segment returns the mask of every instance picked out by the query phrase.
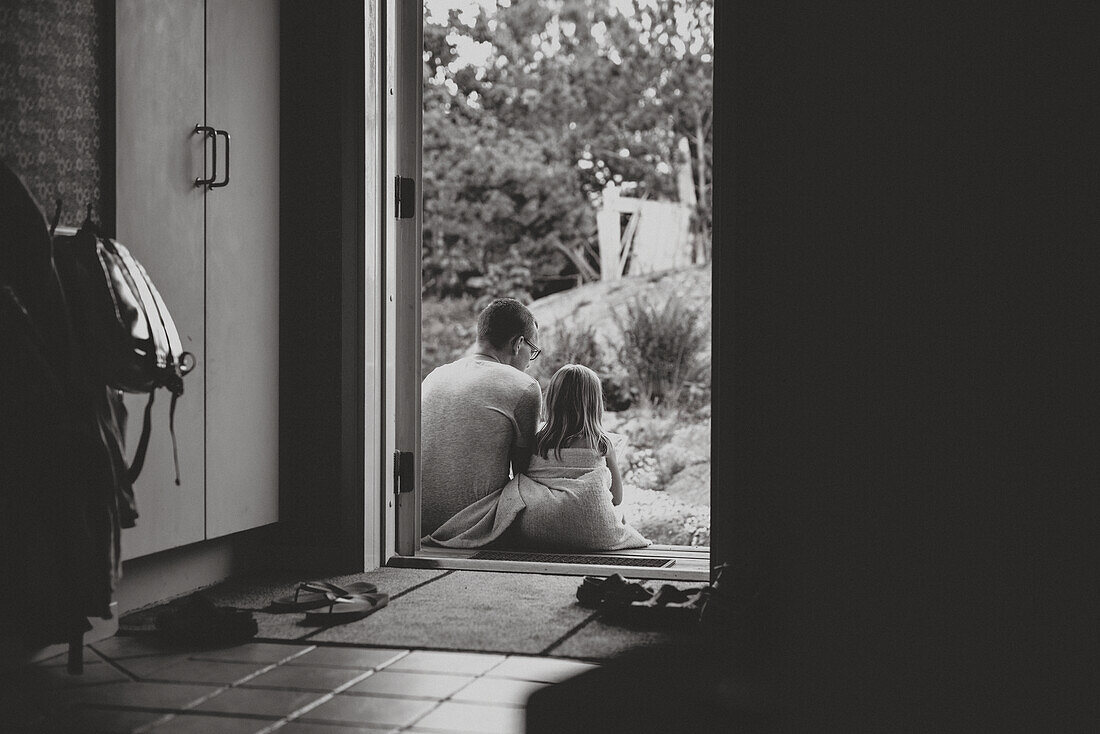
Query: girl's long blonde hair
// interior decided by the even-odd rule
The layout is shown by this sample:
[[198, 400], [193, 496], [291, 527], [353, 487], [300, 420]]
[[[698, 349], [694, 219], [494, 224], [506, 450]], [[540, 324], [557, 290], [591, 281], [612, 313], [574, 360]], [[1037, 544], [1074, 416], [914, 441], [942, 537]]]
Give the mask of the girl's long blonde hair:
[[561, 458], [561, 448], [572, 439], [585, 436], [590, 438], [600, 454], [606, 454], [611, 442], [602, 426], [603, 406], [602, 388], [599, 376], [588, 367], [577, 364], [567, 364], [556, 371], [550, 380], [545, 393], [546, 424], [535, 434], [535, 452], [546, 459], [552, 448], [557, 459]]

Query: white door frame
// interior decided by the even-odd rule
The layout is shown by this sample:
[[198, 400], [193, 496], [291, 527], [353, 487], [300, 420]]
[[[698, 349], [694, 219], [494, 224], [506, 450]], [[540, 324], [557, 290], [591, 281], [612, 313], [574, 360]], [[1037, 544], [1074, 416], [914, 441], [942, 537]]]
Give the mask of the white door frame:
[[[420, 415], [421, 203], [422, 98], [423, 10], [422, 0], [387, 0], [385, 26], [386, 54], [385, 174], [383, 178], [384, 202], [386, 283], [385, 350], [386, 359], [385, 392], [386, 439], [381, 461], [392, 466], [394, 451], [413, 452], [415, 471], [414, 490], [395, 494], [393, 470], [386, 474], [387, 511], [385, 552], [387, 560], [395, 555], [413, 555], [420, 547], [420, 493], [419, 489]], [[413, 217], [396, 218], [394, 185], [397, 176], [414, 179]]]
[[388, 240], [384, 149], [387, 132], [385, 82], [385, 9], [373, 2], [363, 3], [363, 70], [364, 92], [363, 98], [362, 199], [359, 204], [362, 215], [362, 327], [363, 363], [361, 391], [363, 402], [363, 480], [365, 496], [363, 506], [363, 570], [380, 568], [392, 553], [392, 478], [387, 482], [386, 444], [392, 435], [392, 415], [388, 409], [386, 396], [392, 394], [384, 382], [392, 379], [392, 368], [382, 357], [391, 353], [386, 347], [386, 293], [392, 285], [386, 269], [387, 257], [384, 246]]

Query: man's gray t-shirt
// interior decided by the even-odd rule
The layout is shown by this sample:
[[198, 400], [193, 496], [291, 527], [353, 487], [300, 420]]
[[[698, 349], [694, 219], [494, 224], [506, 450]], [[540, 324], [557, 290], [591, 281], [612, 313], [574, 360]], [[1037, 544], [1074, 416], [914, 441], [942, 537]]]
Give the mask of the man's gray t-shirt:
[[422, 456], [422, 534], [428, 535], [462, 509], [504, 486], [509, 480], [510, 454], [512, 446], [532, 448], [542, 400], [539, 384], [533, 377], [511, 366], [468, 356], [433, 370], [422, 382], [421, 444]]

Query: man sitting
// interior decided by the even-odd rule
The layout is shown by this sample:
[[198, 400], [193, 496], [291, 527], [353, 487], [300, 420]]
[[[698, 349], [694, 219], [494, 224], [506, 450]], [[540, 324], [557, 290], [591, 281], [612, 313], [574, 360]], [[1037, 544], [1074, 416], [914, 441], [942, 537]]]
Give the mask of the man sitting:
[[422, 518], [421, 534], [430, 534], [459, 511], [506, 485], [511, 475], [528, 469], [542, 401], [539, 383], [525, 371], [538, 355], [538, 326], [531, 312], [514, 298], [495, 299], [479, 314], [476, 352], [432, 371], [422, 382]]

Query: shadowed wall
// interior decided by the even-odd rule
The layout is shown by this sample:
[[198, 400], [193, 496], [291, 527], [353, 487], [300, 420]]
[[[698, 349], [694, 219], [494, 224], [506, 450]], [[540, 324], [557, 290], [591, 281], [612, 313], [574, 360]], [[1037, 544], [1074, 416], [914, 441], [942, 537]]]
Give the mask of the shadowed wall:
[[88, 204], [93, 206], [93, 214], [109, 233], [114, 230], [114, 4], [106, 0], [10, 0], [0, 4], [0, 157], [22, 176], [49, 217], [53, 213], [57, 197], [63, 200], [62, 224], [79, 225]]

